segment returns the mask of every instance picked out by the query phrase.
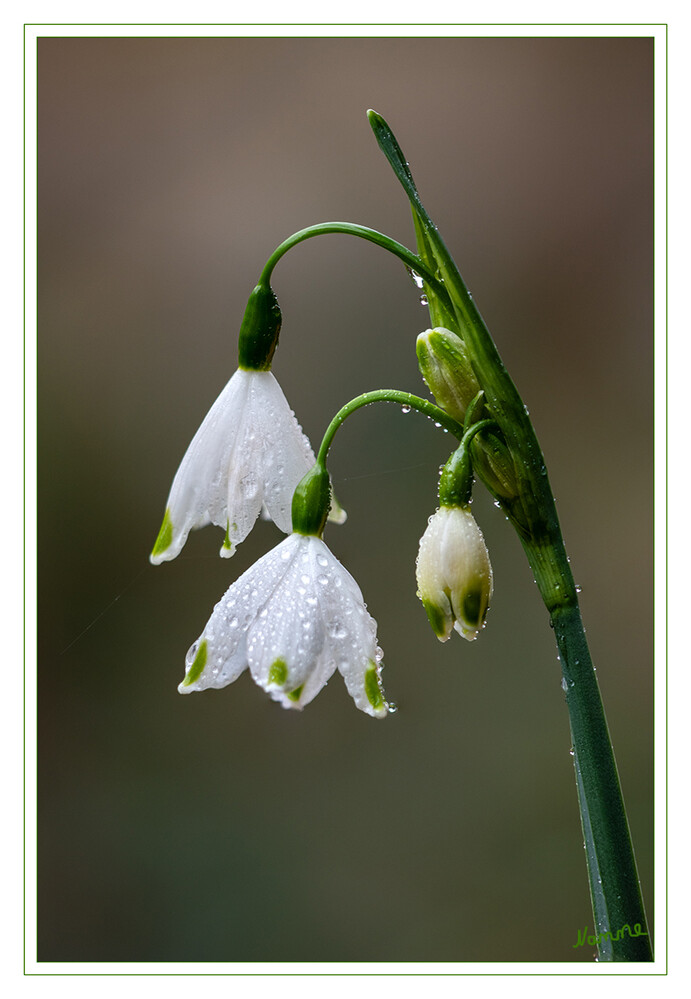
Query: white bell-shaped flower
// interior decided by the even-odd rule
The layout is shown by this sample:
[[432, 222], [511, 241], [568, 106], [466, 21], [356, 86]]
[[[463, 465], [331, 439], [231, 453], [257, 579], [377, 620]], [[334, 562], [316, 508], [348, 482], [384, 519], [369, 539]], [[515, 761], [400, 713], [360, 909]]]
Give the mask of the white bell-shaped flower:
[[384, 697], [380, 676], [382, 652], [377, 646], [376, 623], [368, 613], [359, 586], [318, 536], [293, 533], [237, 578], [216, 606], [202, 634], [186, 656], [186, 675], [178, 689], [182, 693], [225, 687], [249, 667], [253, 680], [286, 708], [302, 708], [318, 694], [338, 668], [357, 707], [375, 717], [384, 717], [391, 709]]
[[[173, 481], [163, 522], [150, 559], [154, 565], [175, 558], [182, 549], [190, 530], [213, 523], [227, 532], [220, 555], [229, 557], [249, 533], [262, 509], [285, 534], [291, 532], [291, 502], [295, 487], [315, 462], [313, 451], [273, 374], [267, 370], [237, 369], [211, 408], [189, 446]], [[335, 504], [330, 518], [341, 523], [345, 518], [345, 513]]]
[[468, 506], [448, 506], [442, 505], [430, 519], [420, 543], [416, 567], [418, 595], [422, 601], [433, 629], [440, 641], [447, 641], [454, 628], [464, 639], [473, 640], [483, 627], [493, 588], [493, 576], [488, 553], [482, 534]]

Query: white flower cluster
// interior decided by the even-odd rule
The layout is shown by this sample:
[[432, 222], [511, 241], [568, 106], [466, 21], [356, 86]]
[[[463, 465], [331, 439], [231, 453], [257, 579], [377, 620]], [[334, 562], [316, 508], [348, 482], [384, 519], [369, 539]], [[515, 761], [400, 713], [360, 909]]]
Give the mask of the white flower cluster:
[[[237, 579], [216, 606], [202, 634], [188, 652], [181, 693], [226, 687], [248, 668], [255, 682], [286, 708], [301, 708], [312, 700], [338, 669], [358, 708], [375, 717], [383, 717], [393, 709], [384, 696], [380, 676], [382, 653], [377, 644], [376, 624], [367, 611], [360, 589], [320, 538], [329, 504], [331, 519], [343, 522], [346, 514], [333, 502], [327, 470], [314, 454], [271, 371], [238, 369], [219, 396], [193, 439], [175, 476], [160, 532], [150, 558], [154, 565], [178, 556], [191, 530], [212, 523], [226, 530], [221, 554], [228, 558], [249, 533], [262, 509], [288, 537]], [[443, 500], [440, 484], [440, 505], [421, 539], [417, 564], [418, 593], [437, 638], [446, 642], [454, 629], [468, 641], [482, 629], [492, 592], [492, 572], [484, 539], [465, 500], [457, 500], [453, 478], [449, 497]]]
[[[384, 717], [392, 707], [385, 700], [380, 678], [382, 651], [377, 647], [376, 623], [368, 613], [359, 587], [319, 537], [292, 532], [291, 503], [296, 486], [316, 462], [312, 450], [271, 371], [237, 370], [215, 402], [190, 445], [173, 482], [161, 530], [150, 559], [155, 564], [177, 557], [191, 530], [212, 523], [227, 531], [221, 555], [229, 556], [250, 531], [262, 508], [288, 537], [241, 575], [217, 604], [205, 628], [186, 656], [186, 675], [179, 687], [181, 693], [226, 687], [248, 667], [254, 680], [286, 708], [302, 708], [317, 695], [337, 669], [358, 708], [375, 717]], [[346, 515], [336, 506], [330, 517], [342, 523]]]

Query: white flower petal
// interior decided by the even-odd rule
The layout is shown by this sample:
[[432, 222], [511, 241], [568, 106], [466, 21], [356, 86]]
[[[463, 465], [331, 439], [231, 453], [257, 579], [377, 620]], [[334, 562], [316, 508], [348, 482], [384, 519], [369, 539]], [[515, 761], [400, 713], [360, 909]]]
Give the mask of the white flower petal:
[[362, 594], [355, 580], [330, 551], [322, 541], [321, 547], [316, 553], [317, 573], [316, 577], [319, 588], [322, 618], [324, 622], [331, 654], [351, 696], [358, 708], [375, 717], [383, 717], [389, 712], [379, 677], [382, 654], [377, 645], [376, 623], [367, 611]]
[[175, 558], [184, 545], [190, 530], [213, 523], [227, 532], [222, 554], [229, 556], [250, 531], [264, 505], [277, 526], [287, 534], [291, 531], [291, 506], [293, 493], [298, 483], [314, 464], [314, 454], [271, 371], [247, 371], [238, 369], [214, 403], [192, 441], [177, 471], [170, 493], [163, 525], [151, 557], [154, 564]]
[[186, 659], [186, 675], [178, 689], [182, 694], [209, 688], [219, 689], [234, 681], [247, 668], [247, 630], [260, 613], [269, 593], [273, 592], [290, 566], [292, 535], [260, 559], [232, 584], [217, 604], [203, 632], [188, 652]]
[[315, 537], [295, 535], [297, 542], [291, 566], [248, 634], [248, 657], [251, 672], [256, 682], [287, 707], [302, 707], [314, 698], [328, 681], [335, 670], [336, 664], [330, 649], [318, 593], [316, 551], [325, 545]]

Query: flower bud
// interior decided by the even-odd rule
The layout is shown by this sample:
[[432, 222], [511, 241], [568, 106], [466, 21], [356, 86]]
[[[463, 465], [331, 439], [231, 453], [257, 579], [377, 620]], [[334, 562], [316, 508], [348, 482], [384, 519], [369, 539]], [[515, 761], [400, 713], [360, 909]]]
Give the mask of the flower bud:
[[475, 470], [495, 496], [503, 500], [512, 500], [516, 498], [519, 492], [519, 487], [513, 460], [510, 451], [501, 437], [490, 429], [477, 436], [473, 442], [472, 458]]
[[[467, 408], [481, 389], [472, 368], [467, 349], [462, 339], [450, 330], [439, 327], [422, 332], [417, 339], [417, 353], [419, 365], [424, 379], [439, 405], [459, 422], [464, 423]], [[473, 463], [476, 471], [494, 495], [503, 500], [514, 500], [519, 491], [513, 460], [501, 434], [490, 430], [486, 430], [473, 441]], [[476, 420], [489, 415], [483, 406], [475, 415]]]
[[481, 389], [473, 370], [467, 349], [462, 339], [451, 331], [442, 327], [438, 327], [424, 331], [418, 336], [416, 346], [419, 368], [424, 379], [439, 406], [462, 424], [468, 406]]
[[447, 641], [454, 629], [467, 640], [474, 640], [483, 627], [493, 588], [493, 577], [487, 549], [481, 532], [468, 506], [441, 506], [431, 518], [420, 543], [416, 567], [418, 594], [425, 608], [431, 626], [440, 641]]

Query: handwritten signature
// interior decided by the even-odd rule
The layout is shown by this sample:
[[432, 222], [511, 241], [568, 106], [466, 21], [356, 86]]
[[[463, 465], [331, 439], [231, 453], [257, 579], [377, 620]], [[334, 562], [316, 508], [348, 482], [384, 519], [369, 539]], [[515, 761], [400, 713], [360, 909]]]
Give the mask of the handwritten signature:
[[616, 942], [622, 939], [626, 933], [633, 938], [641, 936], [646, 936], [649, 934], [642, 930], [641, 924], [635, 923], [632, 931], [630, 924], [626, 924], [614, 933], [607, 931], [598, 935], [594, 934], [588, 935], [588, 926], [586, 925], [582, 931], [577, 931], [577, 942], [572, 945], [574, 949], [585, 945], [598, 946], [604, 941], [608, 940]]

